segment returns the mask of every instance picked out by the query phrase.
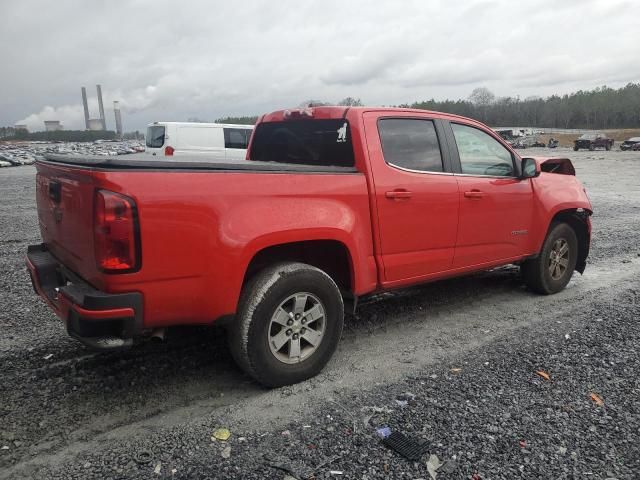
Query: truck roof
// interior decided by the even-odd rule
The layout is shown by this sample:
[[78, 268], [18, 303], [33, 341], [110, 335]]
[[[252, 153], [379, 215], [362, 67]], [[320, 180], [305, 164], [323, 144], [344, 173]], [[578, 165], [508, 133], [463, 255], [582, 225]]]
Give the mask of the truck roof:
[[348, 112], [382, 112], [394, 113], [403, 112], [421, 114], [419, 115], [429, 114], [442, 117], [463, 119], [466, 121], [481, 123], [473, 119], [454, 114], [420, 109], [400, 107], [379, 107], [367, 106], [359, 107], [337, 106], [318, 106], [316, 107], [299, 107], [274, 111], [266, 114], [259, 118], [257, 123], [264, 122], [269, 122], [282, 121], [291, 116], [306, 117], [320, 119], [334, 119], [345, 118]]

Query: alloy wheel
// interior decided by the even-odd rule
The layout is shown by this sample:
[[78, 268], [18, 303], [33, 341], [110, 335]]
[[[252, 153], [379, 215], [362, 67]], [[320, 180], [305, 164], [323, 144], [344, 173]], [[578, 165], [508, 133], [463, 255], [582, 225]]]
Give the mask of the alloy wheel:
[[322, 341], [326, 328], [325, 308], [321, 301], [315, 295], [305, 292], [300, 292], [287, 297], [276, 309], [271, 318], [268, 331], [270, 351], [276, 359], [287, 364], [294, 364], [302, 362], [313, 354], [318, 348]]
[[569, 263], [569, 245], [565, 238], [559, 238], [554, 243], [550, 253], [548, 267], [550, 275], [553, 280], [558, 280], [562, 278], [567, 270]]

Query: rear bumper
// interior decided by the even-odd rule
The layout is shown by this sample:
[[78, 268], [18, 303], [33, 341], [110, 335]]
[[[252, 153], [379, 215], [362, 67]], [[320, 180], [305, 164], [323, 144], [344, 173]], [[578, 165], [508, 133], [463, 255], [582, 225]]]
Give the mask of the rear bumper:
[[92, 287], [67, 269], [41, 244], [27, 247], [26, 263], [34, 289], [63, 321], [69, 334], [88, 346], [102, 350], [126, 347], [133, 344], [133, 338], [141, 334], [143, 330], [143, 296], [137, 292], [114, 294], [105, 293]]

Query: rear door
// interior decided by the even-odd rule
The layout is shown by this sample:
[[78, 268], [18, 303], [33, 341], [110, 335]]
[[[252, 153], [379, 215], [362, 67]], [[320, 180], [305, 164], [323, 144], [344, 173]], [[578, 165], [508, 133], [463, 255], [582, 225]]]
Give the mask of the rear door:
[[447, 135], [451, 148], [452, 157], [459, 189], [460, 212], [453, 268], [461, 268], [513, 258], [527, 253], [529, 242], [529, 231], [532, 223], [533, 207], [533, 191], [530, 179], [520, 180], [516, 157], [496, 136], [485, 130], [468, 124], [447, 122]]
[[145, 137], [146, 153], [154, 155], [162, 155], [165, 141], [166, 130], [166, 126], [161, 124], [153, 124], [148, 126]]
[[365, 113], [364, 119], [377, 208], [380, 253], [384, 268], [384, 283], [399, 283], [449, 269], [453, 260], [458, 218], [458, 187], [455, 177], [451, 174], [448, 153], [445, 148], [444, 134], [440, 120], [410, 113], [399, 113], [389, 117], [381, 117], [377, 112]]

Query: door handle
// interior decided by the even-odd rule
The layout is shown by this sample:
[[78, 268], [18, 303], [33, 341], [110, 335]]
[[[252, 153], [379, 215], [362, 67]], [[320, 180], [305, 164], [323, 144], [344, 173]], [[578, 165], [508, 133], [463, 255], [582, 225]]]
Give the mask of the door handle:
[[470, 191], [464, 192], [464, 196], [467, 198], [481, 198], [485, 196], [486, 195], [484, 192], [477, 190], [474, 190]]
[[398, 189], [398, 190], [389, 191], [385, 192], [385, 197], [391, 199], [407, 199], [412, 197], [412, 192], [406, 190], [402, 190]]

